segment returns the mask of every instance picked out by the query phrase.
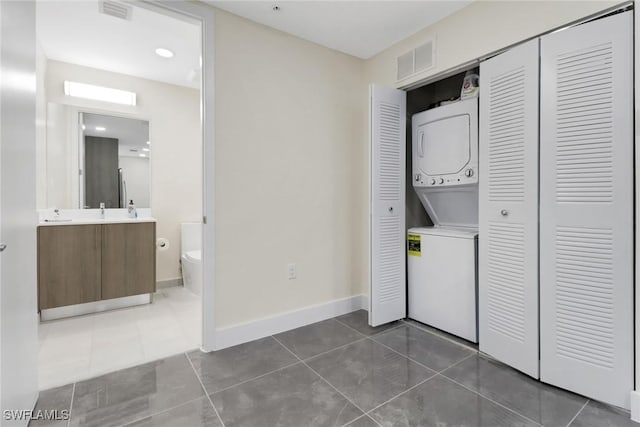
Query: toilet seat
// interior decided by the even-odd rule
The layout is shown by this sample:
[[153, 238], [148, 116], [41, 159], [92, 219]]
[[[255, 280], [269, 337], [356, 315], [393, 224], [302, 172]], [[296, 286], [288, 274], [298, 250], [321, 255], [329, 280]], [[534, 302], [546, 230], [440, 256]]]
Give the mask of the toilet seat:
[[188, 251], [184, 254], [187, 259], [194, 262], [198, 262], [198, 264], [201, 260], [201, 251], [199, 250], [196, 250], [192, 251]]

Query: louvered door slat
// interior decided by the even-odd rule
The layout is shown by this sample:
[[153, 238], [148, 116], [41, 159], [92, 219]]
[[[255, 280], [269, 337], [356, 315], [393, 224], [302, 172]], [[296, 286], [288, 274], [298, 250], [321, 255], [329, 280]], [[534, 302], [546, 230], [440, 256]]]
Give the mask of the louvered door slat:
[[404, 318], [406, 308], [405, 236], [405, 184], [406, 92], [373, 85], [370, 88], [371, 188], [371, 273], [369, 323], [375, 326]]
[[632, 13], [623, 13], [543, 37], [541, 48], [541, 180], [540, 207], [541, 377], [544, 381], [617, 406], [629, 407], [629, 393], [633, 386], [633, 258], [633, 217], [632, 38]]
[[484, 171], [480, 180], [479, 292], [480, 350], [534, 377], [538, 378], [538, 314], [537, 213], [538, 191], [538, 40], [534, 40], [482, 63], [480, 71], [484, 89], [480, 101], [480, 169]]

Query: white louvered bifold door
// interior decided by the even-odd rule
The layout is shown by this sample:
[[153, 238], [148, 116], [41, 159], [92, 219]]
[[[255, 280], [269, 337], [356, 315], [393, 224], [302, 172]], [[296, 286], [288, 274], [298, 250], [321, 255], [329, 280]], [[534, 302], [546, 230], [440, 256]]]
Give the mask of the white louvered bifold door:
[[371, 250], [370, 267], [371, 274], [370, 283], [369, 322], [373, 327], [403, 318], [406, 314], [406, 305], [405, 184], [406, 131], [406, 92], [375, 85], [370, 85], [370, 170], [371, 174], [370, 209], [371, 220], [370, 241]]
[[540, 203], [541, 359], [541, 380], [617, 406], [629, 407], [629, 394], [633, 386], [633, 144], [632, 12], [627, 12], [588, 23], [543, 37], [541, 44], [541, 199]]
[[479, 221], [479, 345], [481, 351], [537, 379], [539, 371], [538, 346], [538, 114], [539, 42], [537, 38], [481, 63], [480, 69], [482, 92], [480, 99], [480, 198]]

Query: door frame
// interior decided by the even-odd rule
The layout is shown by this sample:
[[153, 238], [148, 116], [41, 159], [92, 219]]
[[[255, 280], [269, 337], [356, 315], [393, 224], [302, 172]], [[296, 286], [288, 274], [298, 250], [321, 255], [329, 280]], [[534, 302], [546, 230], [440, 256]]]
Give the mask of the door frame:
[[203, 183], [202, 224], [203, 222], [202, 251], [203, 284], [202, 293], [202, 339], [201, 350], [205, 352], [217, 350], [216, 332], [215, 281], [215, 242], [215, 100], [214, 96], [215, 86], [214, 72], [215, 42], [214, 36], [215, 12], [212, 6], [177, 0], [126, 0], [131, 5], [144, 8], [180, 19], [197, 23], [201, 25], [201, 45], [202, 67], [200, 90], [200, 97], [203, 151], [202, 175]]

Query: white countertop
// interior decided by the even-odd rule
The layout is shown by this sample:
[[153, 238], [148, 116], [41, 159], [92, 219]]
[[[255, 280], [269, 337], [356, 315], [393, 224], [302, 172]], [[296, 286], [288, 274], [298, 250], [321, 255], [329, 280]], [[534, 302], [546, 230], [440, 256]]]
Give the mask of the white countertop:
[[56, 216], [52, 208], [38, 211], [39, 217], [39, 221], [38, 226], [80, 225], [93, 224], [135, 223], [139, 223], [158, 222], [151, 215], [151, 210], [147, 208], [141, 208], [137, 210], [138, 214], [137, 218], [128, 218], [127, 209], [105, 209], [104, 218], [101, 218], [99, 209], [77, 209], [59, 210], [59, 214]]

